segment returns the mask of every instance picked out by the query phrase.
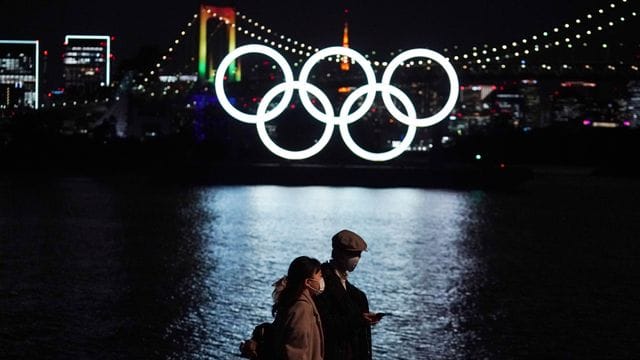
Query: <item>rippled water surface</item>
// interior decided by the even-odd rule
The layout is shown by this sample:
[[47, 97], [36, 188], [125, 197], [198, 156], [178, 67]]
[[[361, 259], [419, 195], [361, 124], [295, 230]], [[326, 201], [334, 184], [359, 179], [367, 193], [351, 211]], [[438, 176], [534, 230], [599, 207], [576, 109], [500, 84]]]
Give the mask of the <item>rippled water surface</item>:
[[458, 191], [401, 188], [390, 189], [254, 186], [233, 187], [166, 185], [140, 178], [115, 179], [70, 178], [34, 179], [11, 177], [0, 179], [0, 349], [10, 358], [188, 358], [235, 359], [238, 345], [259, 322], [270, 321], [271, 283], [284, 274], [290, 261], [301, 254], [328, 261], [331, 235], [344, 227], [357, 231], [370, 244], [351, 280], [368, 294], [372, 310], [393, 313], [373, 329], [374, 359], [583, 358], [601, 357], [630, 358], [638, 354], [638, 311], [640, 210], [637, 181], [583, 178], [537, 180], [511, 192]]

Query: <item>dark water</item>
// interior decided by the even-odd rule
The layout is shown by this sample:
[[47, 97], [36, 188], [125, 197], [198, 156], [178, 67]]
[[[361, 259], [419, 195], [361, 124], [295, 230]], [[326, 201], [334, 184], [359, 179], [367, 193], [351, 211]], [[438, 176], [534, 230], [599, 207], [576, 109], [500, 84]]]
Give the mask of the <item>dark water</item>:
[[569, 176], [537, 179], [512, 192], [304, 187], [250, 186], [235, 187], [177, 186], [141, 178], [100, 179], [7, 177], [0, 179], [0, 358], [85, 358], [236, 359], [238, 342], [249, 336], [253, 326], [269, 319], [271, 283], [286, 272], [287, 264], [299, 254], [328, 259], [331, 234], [346, 227], [361, 233], [370, 246], [351, 280], [368, 293], [372, 309], [392, 313], [373, 330], [374, 359], [636, 358], [639, 352], [640, 271], [640, 181]]

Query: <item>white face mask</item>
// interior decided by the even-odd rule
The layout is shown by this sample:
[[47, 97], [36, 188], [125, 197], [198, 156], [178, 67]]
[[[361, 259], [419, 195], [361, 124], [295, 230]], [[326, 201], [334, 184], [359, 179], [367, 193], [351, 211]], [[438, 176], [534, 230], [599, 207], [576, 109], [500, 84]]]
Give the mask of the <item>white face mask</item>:
[[[307, 285], [313, 292], [315, 295], [319, 295], [323, 293], [325, 289], [325, 285], [324, 278], [321, 278], [318, 282], [319, 285], [318, 288], [312, 287], [314, 286]], [[315, 280], [311, 279], [313, 281], [317, 281]]]

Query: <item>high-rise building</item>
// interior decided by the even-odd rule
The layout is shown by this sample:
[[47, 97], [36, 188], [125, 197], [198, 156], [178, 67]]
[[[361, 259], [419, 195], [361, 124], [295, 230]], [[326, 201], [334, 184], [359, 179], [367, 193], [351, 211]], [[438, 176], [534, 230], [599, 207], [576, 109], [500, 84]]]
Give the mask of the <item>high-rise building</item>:
[[30, 108], [37, 109], [39, 105], [39, 41], [33, 41], [0, 40], [0, 110], [23, 108]]
[[635, 127], [640, 127], [640, 81], [630, 81], [627, 86], [629, 95], [628, 106], [628, 114], [629, 118], [624, 120], [629, 123], [624, 125]]
[[110, 82], [111, 36], [71, 35], [67, 35], [65, 38], [63, 58], [64, 68], [64, 80], [65, 88], [69, 93], [80, 92], [87, 94], [95, 91], [101, 87], [109, 86]]

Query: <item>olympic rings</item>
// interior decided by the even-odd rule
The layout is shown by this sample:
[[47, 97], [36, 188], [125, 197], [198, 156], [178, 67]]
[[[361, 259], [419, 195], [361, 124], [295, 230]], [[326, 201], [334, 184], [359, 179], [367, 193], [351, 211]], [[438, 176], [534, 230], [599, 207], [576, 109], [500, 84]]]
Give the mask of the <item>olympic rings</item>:
[[[256, 113], [258, 134], [264, 145], [273, 153], [283, 158], [294, 160], [299, 160], [311, 157], [321, 151], [330, 140], [334, 129], [334, 124], [326, 122], [323, 134], [318, 142], [306, 150], [298, 151], [292, 151], [283, 149], [272, 141], [267, 132], [265, 124], [267, 120], [266, 117], [267, 107], [273, 99], [279, 94], [288, 90], [288, 83], [280, 83], [266, 93], [258, 107], [257, 114]], [[302, 90], [300, 94], [309, 92], [318, 98], [321, 104], [329, 117], [333, 117], [333, 110], [331, 102], [321, 90], [314, 85], [304, 82], [297, 81], [292, 83], [293, 88]]]
[[412, 124], [419, 127], [425, 127], [433, 125], [445, 119], [453, 110], [458, 97], [459, 87], [459, 82], [455, 70], [448, 60], [437, 52], [427, 49], [413, 49], [404, 52], [395, 57], [388, 65], [383, 74], [381, 83], [384, 85], [389, 85], [393, 74], [398, 66], [399, 66], [406, 60], [417, 57], [429, 58], [433, 60], [443, 67], [449, 79], [450, 87], [449, 97], [444, 107], [437, 113], [427, 118], [419, 119], [408, 117], [403, 114], [396, 108], [391, 100], [390, 93], [386, 91], [382, 91], [382, 95], [384, 103], [388, 111], [399, 121], [406, 124]]
[[[219, 70], [216, 74], [214, 82], [214, 86], [219, 102], [223, 109], [233, 117], [240, 121], [248, 123], [256, 123], [258, 115], [247, 114], [237, 110], [229, 101], [224, 91], [224, 75], [231, 64], [237, 57], [251, 53], [259, 53], [271, 57], [282, 69], [285, 79], [285, 83], [289, 83], [293, 82], [293, 73], [286, 59], [278, 52], [268, 47], [260, 45], [247, 45], [236, 49], [223, 58], [218, 68]], [[266, 119], [263, 121], [268, 121], [280, 115], [288, 106], [293, 94], [294, 88], [290, 87], [286, 89], [283, 97], [278, 105], [268, 113], [263, 114]]]
[[[374, 153], [366, 151], [356, 144], [349, 132], [349, 122], [344, 121], [339, 124], [340, 128], [340, 132], [344, 142], [352, 152], [362, 158], [372, 161], [386, 161], [398, 156], [408, 148], [413, 140], [416, 133], [416, 126], [412, 124], [408, 125], [407, 133], [399, 146], [386, 152], [380, 153]], [[416, 110], [411, 101], [405, 93], [396, 87], [392, 86], [386, 87], [382, 84], [375, 84], [370, 87], [376, 92], [380, 90], [383, 94], [387, 91], [399, 99], [407, 111], [409, 116], [415, 118], [416, 116]], [[364, 92], [369, 91], [368, 87], [363, 86], [357, 89], [351, 94], [346, 99], [341, 110], [340, 118], [345, 119], [347, 114], [357, 99], [362, 96]]]
[[[326, 57], [336, 55], [346, 56], [352, 59], [361, 66], [365, 73], [368, 84], [375, 84], [376, 80], [374, 71], [366, 58], [356, 51], [352, 49], [343, 47], [330, 47], [321, 50], [310, 57], [303, 66], [299, 76], [299, 81], [303, 82], [307, 82], [310, 71], [315, 64]], [[358, 110], [352, 114], [348, 114], [346, 121], [351, 122], [356, 121], [366, 114], [374, 103], [376, 91], [372, 88], [368, 88], [367, 95], [363, 104]], [[318, 120], [329, 123], [336, 123], [331, 119], [325, 119], [325, 114], [319, 113], [316, 108], [310, 101], [308, 95], [304, 92], [300, 92], [300, 98], [302, 103], [307, 111]]]
[[[372, 161], [386, 161], [396, 157], [409, 148], [415, 136], [417, 127], [431, 126], [445, 119], [453, 110], [459, 96], [459, 82], [455, 70], [448, 60], [437, 52], [427, 49], [414, 49], [403, 52], [392, 60], [384, 72], [380, 83], [376, 82], [375, 72], [366, 58], [354, 50], [343, 47], [331, 47], [320, 50], [309, 58], [302, 67], [298, 81], [294, 80], [292, 69], [282, 55], [273, 49], [263, 45], [253, 44], [240, 47], [225, 56], [219, 66], [214, 83], [214, 88], [220, 104], [229, 115], [242, 122], [256, 124], [260, 139], [269, 150], [278, 156], [293, 160], [305, 159], [316, 154], [324, 148], [330, 140], [335, 125], [339, 125], [342, 138], [349, 149], [359, 157]], [[239, 111], [230, 102], [224, 90], [224, 74], [235, 59], [248, 53], [258, 53], [272, 58], [280, 67], [284, 75], [284, 81], [268, 91], [260, 103], [256, 114], [250, 114]], [[433, 115], [423, 118], [417, 118], [416, 109], [406, 93], [390, 83], [395, 70], [407, 60], [416, 57], [431, 59], [443, 67], [448, 78], [450, 86], [449, 96], [443, 108]], [[408, 126], [407, 132], [400, 144], [391, 150], [380, 153], [366, 151], [356, 144], [349, 132], [349, 124], [358, 120], [367, 113], [373, 104], [377, 92], [381, 93], [386, 108], [393, 117]], [[325, 129], [321, 137], [313, 146], [301, 151], [292, 151], [281, 148], [268, 136], [265, 124], [283, 113], [288, 106], [295, 90], [298, 90], [301, 102], [307, 112], [315, 119], [325, 124]], [[322, 90], [308, 82], [309, 74], [316, 63], [329, 56], [345, 56], [355, 61], [364, 71], [367, 83], [353, 91], [346, 99], [336, 118], [330, 99]], [[310, 100], [309, 93], [318, 99], [324, 111], [320, 111]], [[392, 101], [392, 96], [397, 98], [405, 109], [406, 114], [399, 110]], [[269, 111], [269, 104], [282, 92], [282, 100]], [[354, 104], [364, 95], [364, 100], [354, 112], [350, 112]]]

